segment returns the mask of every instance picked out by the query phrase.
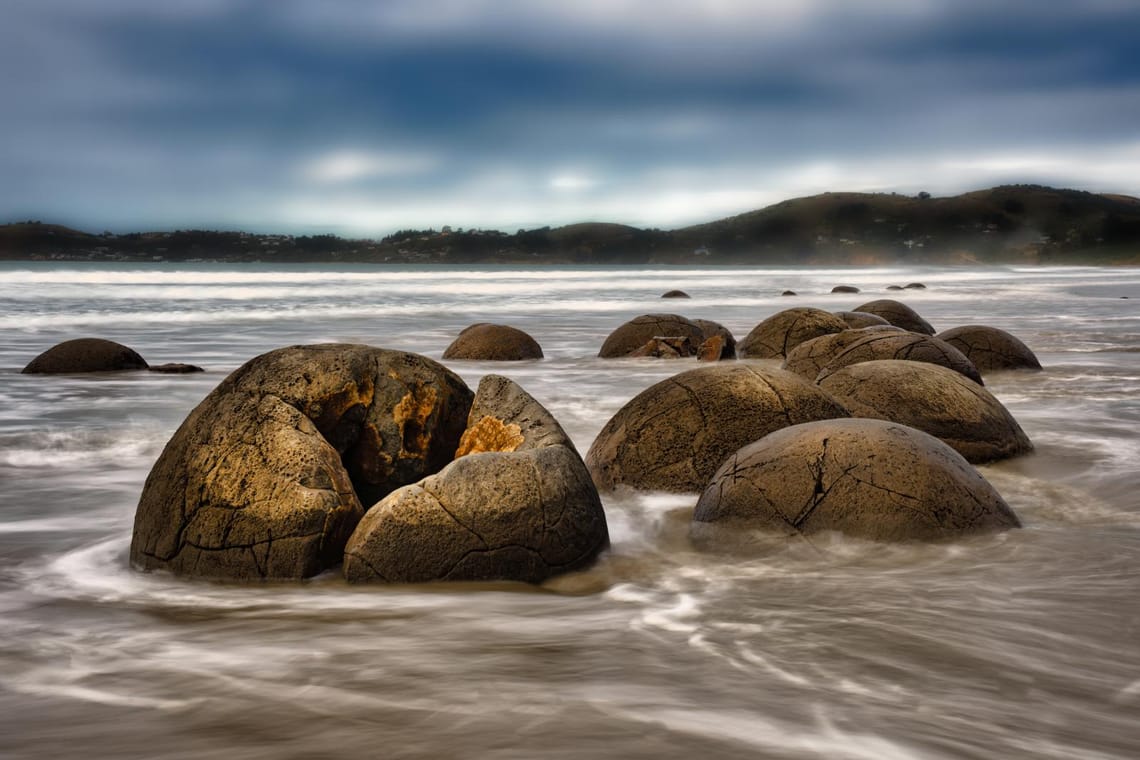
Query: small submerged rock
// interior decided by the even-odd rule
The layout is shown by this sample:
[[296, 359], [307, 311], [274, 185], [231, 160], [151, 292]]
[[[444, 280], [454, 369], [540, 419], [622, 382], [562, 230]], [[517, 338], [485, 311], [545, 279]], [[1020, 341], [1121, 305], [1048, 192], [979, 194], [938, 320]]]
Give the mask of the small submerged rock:
[[685, 292], [681, 290], [671, 290], [662, 294], [661, 298], [680, 298], [687, 299], [692, 297]]
[[846, 285], [839, 285], [832, 288], [831, 293], [835, 294], [838, 293], [858, 293], [861, 291], [858, 287]]
[[797, 307], [777, 312], [759, 323], [738, 343], [737, 350], [741, 357], [768, 358], [783, 358], [791, 350], [804, 341], [826, 334], [840, 332], [848, 328], [846, 323], [840, 318], [824, 310], [808, 307]]
[[152, 365], [147, 368], [151, 372], [167, 374], [189, 374], [193, 373], [204, 372], [203, 368], [195, 365], [180, 363], [167, 363], [160, 365]]

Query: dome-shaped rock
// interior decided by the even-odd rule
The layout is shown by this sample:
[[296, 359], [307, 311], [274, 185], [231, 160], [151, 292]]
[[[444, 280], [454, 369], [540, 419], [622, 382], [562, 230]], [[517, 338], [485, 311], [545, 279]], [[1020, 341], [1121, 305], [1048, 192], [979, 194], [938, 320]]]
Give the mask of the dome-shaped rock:
[[856, 363], [884, 359], [896, 359], [932, 363], [957, 371], [980, 385], [982, 378], [973, 363], [954, 347], [932, 336], [906, 332], [885, 331], [866, 327], [868, 333], [865, 337], [837, 351], [832, 358], [820, 371], [816, 378], [817, 383], [828, 375], [845, 367]]
[[481, 381], [455, 460], [438, 473], [395, 491], [368, 510], [345, 547], [344, 573], [347, 581], [420, 582], [443, 580], [514, 580], [537, 583], [555, 575], [586, 566], [609, 544], [605, 518], [596, 488], [571, 441], [548, 411], [515, 383], [500, 376], [487, 376]]
[[795, 296], [798, 294], [794, 291], [790, 290], [785, 290], [779, 295], [784, 296]]
[[627, 356], [641, 348], [655, 338], [666, 337], [688, 338], [694, 350], [703, 342], [706, 336], [699, 326], [685, 317], [673, 314], [646, 314], [638, 317], [620, 326], [607, 337], [597, 355], [602, 358], [617, 358]]
[[517, 361], [543, 358], [543, 353], [539, 344], [527, 333], [511, 326], [485, 323], [479, 323], [465, 328], [447, 348], [441, 358], [448, 360]]
[[681, 290], [671, 290], [662, 294], [661, 298], [681, 298], [686, 299], [691, 298], [687, 293]]
[[731, 359], [736, 357], [736, 341], [732, 333], [723, 325], [715, 321], [702, 319], [694, 319], [693, 321], [702, 331], [706, 342], [714, 338], [721, 338], [719, 359]]
[[[873, 333], [864, 328], [845, 330], [841, 332], [824, 335], [802, 342], [789, 352], [782, 365], [783, 369], [794, 373], [810, 382], [814, 382], [820, 371], [830, 363], [840, 351], [866, 338]], [[885, 326], [893, 331], [906, 332], [889, 325]]]
[[802, 342], [822, 335], [840, 332], [848, 328], [846, 323], [840, 318], [824, 310], [807, 307], [799, 307], [780, 311], [757, 324], [737, 346], [737, 353], [743, 357], [766, 358], [783, 358], [791, 350]]
[[971, 360], [981, 372], [1012, 369], [1041, 370], [1041, 365], [1035, 354], [1020, 340], [1006, 331], [991, 327], [979, 325], [967, 325], [953, 328], [938, 334], [937, 337], [958, 349]]
[[857, 329], [879, 325], [891, 325], [887, 320], [877, 315], [866, 312], [852, 311], [838, 311], [833, 314], [843, 320], [849, 329]]
[[682, 492], [699, 492], [726, 457], [742, 446], [778, 428], [802, 422], [847, 416], [847, 411], [829, 395], [795, 375], [784, 371], [734, 364], [692, 370], [675, 375], [648, 388], [622, 407], [605, 425], [589, 450], [585, 461], [598, 487], [607, 490], [623, 484], [637, 489]]
[[908, 331], [928, 335], [935, 335], [935, 330], [931, 325], [910, 307], [898, 301], [890, 299], [881, 299], [866, 303], [853, 309], [854, 311], [871, 313], [881, 317], [891, 324], [902, 328]]
[[861, 291], [858, 287], [847, 285], [839, 285], [832, 288], [831, 293], [858, 293]]
[[868, 419], [841, 419], [797, 425], [773, 433], [731, 455], [704, 490], [693, 514], [692, 537], [707, 545], [716, 541], [718, 524], [726, 528], [755, 527], [792, 535], [831, 531], [878, 541], [933, 540], [1020, 527], [1016, 516], [992, 486], [952, 448], [924, 432], [895, 423]]
[[473, 394], [458, 376], [436, 362], [414, 354], [345, 343], [283, 348], [256, 357], [232, 373], [194, 409], [171, 438], [149, 474], [137, 508], [130, 554], [132, 564], [141, 569], [166, 569], [176, 574], [229, 579], [296, 579], [313, 575], [341, 562], [345, 542], [363, 513], [361, 502], [370, 504], [394, 489], [437, 471], [451, 460], [467, 420]]
[[972, 463], [982, 463], [1022, 455], [1033, 450], [1032, 444], [1011, 414], [988, 390], [955, 371], [930, 363], [893, 360], [879, 360], [850, 365], [824, 378], [819, 385], [845, 405], [854, 416], [882, 419], [917, 428], [942, 440]]
[[147, 362], [136, 352], [128, 347], [113, 341], [96, 338], [82, 338], [63, 342], [54, 346], [36, 357], [23, 368], [22, 374], [54, 374], [100, 372], [128, 370], [144, 370], [148, 368]]

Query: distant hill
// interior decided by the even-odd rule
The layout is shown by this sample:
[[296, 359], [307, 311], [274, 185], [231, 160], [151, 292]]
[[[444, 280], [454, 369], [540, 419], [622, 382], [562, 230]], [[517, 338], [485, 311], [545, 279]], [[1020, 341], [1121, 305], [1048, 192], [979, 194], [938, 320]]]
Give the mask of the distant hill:
[[1140, 198], [1029, 185], [1009, 185], [947, 197], [860, 193], [829, 193], [784, 201], [766, 208], [707, 223], [666, 231], [606, 223], [587, 223], [506, 233], [493, 230], [404, 230], [379, 240], [355, 240], [331, 236], [257, 235], [239, 232], [187, 231], [94, 235], [55, 225], [25, 222], [0, 226], [0, 259], [195, 261], [200, 260], [301, 262], [584, 264], [758, 264], [1039, 263], [1140, 264]]

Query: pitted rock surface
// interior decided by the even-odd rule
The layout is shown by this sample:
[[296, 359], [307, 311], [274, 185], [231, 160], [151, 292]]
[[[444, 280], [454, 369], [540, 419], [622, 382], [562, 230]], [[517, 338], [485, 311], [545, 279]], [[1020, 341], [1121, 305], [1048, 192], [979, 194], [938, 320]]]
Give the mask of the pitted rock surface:
[[674, 492], [699, 492], [726, 457], [742, 446], [780, 428], [802, 422], [848, 416], [847, 411], [829, 395], [795, 375], [781, 370], [734, 364], [690, 370], [653, 385], [628, 402], [604, 426], [588, 452], [586, 462], [595, 483], [604, 491], [623, 485], [638, 489]]
[[986, 389], [956, 372], [935, 364], [893, 360], [881, 360], [853, 364], [828, 376], [819, 385], [841, 401], [854, 416], [882, 419], [914, 427], [937, 437], [972, 463], [983, 463], [1029, 453], [1034, 448], [1027, 436], [1007, 409]]
[[702, 319], [691, 320], [702, 330], [705, 341], [718, 336], [721, 340], [721, 353], [719, 359], [733, 359], [736, 355], [736, 341], [731, 331], [723, 325], [715, 321]]
[[638, 349], [626, 355], [630, 358], [660, 358], [673, 359], [692, 356], [697, 354], [697, 348], [687, 336], [675, 337], [668, 337], [661, 336], [652, 339]]
[[940, 333], [937, 337], [955, 347], [970, 359], [981, 372], [1016, 369], [1021, 370], [1042, 370], [1041, 364], [1035, 354], [1022, 341], [1006, 331], [991, 327], [979, 325], [968, 325], [950, 329]]
[[[782, 368], [798, 375], [810, 382], [814, 382], [820, 371], [830, 363], [839, 352], [873, 334], [864, 327], [821, 336], [801, 343], [789, 352], [783, 363]], [[892, 332], [901, 329], [886, 325]]]
[[890, 299], [881, 299], [866, 303], [853, 309], [853, 311], [870, 313], [881, 317], [891, 324], [902, 328], [908, 331], [926, 335], [934, 335], [936, 331], [931, 325], [909, 306], [898, 301]]
[[599, 495], [569, 437], [549, 412], [514, 382], [502, 377], [489, 375], [481, 381], [456, 460], [436, 474], [393, 492], [369, 509], [345, 547], [344, 575], [351, 582], [424, 582], [444, 580], [511, 580], [538, 583], [561, 573], [585, 567], [608, 545], [608, 532]]
[[694, 512], [691, 535], [700, 544], [715, 545], [719, 529], [760, 528], [791, 535], [833, 531], [877, 541], [936, 540], [1019, 527], [1019, 520], [995, 489], [959, 454], [933, 436], [897, 423], [866, 419], [846, 419], [809, 423], [779, 430], [733, 454], [718, 471], [701, 496]]
[[345, 542], [363, 513], [362, 505], [439, 469], [452, 458], [470, 410], [472, 393], [457, 375], [423, 356], [359, 345], [329, 344], [278, 349], [251, 360], [230, 375], [195, 408], [171, 438], [147, 478], [136, 513], [130, 561], [141, 570], [166, 569], [176, 574], [229, 579], [295, 579], [311, 576], [339, 563]]
[[628, 356], [655, 338], [662, 337], [687, 337], [694, 346], [699, 346], [705, 336], [701, 328], [692, 321], [682, 316], [673, 314], [646, 314], [638, 317], [620, 326], [607, 337], [597, 356], [604, 358], [618, 358]]
[[126, 346], [113, 341], [96, 338], [81, 338], [63, 342], [54, 346], [36, 357], [23, 368], [22, 374], [57, 374], [119, 371], [128, 370], [144, 370], [148, 368], [148, 364], [137, 352]]
[[932, 336], [906, 332], [881, 331], [868, 327], [869, 335], [847, 346], [835, 353], [833, 357], [820, 371], [815, 382], [820, 382], [827, 376], [845, 367], [861, 362], [885, 359], [896, 359], [931, 363], [946, 367], [962, 374], [980, 385], [983, 384], [981, 376], [970, 360], [954, 347]]
[[887, 320], [877, 315], [868, 312], [852, 311], [838, 311], [833, 313], [838, 317], [843, 320], [849, 329], [859, 329], [871, 326], [880, 325], [891, 325]]
[[764, 320], [754, 327], [745, 338], [740, 341], [737, 347], [738, 354], [743, 357], [766, 358], [783, 358], [800, 343], [822, 335], [840, 332], [848, 328], [846, 323], [840, 318], [824, 310], [807, 307], [799, 307], [780, 311]]
[[506, 325], [479, 323], [465, 328], [445, 350], [442, 359], [453, 360], [515, 361], [544, 358], [541, 347], [534, 338], [522, 330]]

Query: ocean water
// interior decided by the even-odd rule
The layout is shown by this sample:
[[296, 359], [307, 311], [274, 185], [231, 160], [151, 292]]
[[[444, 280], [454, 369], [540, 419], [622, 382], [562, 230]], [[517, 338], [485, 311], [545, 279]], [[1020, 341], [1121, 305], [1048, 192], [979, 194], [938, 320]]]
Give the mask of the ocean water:
[[[1087, 268], [453, 270], [449, 269], [3, 264], [0, 275], [0, 757], [9, 758], [553, 758], [1136, 758], [1140, 751], [1140, 270]], [[905, 301], [941, 330], [961, 324], [990, 324], [1016, 334], [1038, 354], [1045, 372], [990, 374], [986, 385], [1010, 409], [1037, 447], [1034, 455], [980, 468], [1024, 521], [1023, 530], [943, 544], [883, 545], [837, 537], [721, 554], [694, 549], [686, 535], [696, 496], [624, 493], [603, 497], [614, 546], [593, 569], [537, 587], [487, 586], [349, 587], [333, 573], [299, 584], [221, 585], [132, 572], [126, 559], [136, 501], [149, 468], [182, 418], [228, 373], [254, 355], [288, 344], [345, 341], [415, 351], [437, 359], [461, 328], [476, 321], [505, 322], [530, 332], [545, 349], [544, 361], [513, 363], [448, 362], [472, 386], [489, 371], [511, 376], [556, 414], [583, 454], [606, 420], [635, 393], [693, 363], [595, 358], [606, 334], [637, 314], [666, 310], [722, 322], [740, 338], [765, 316], [797, 304], [839, 310], [885, 296]], [[207, 368], [200, 375], [25, 376], [18, 371], [38, 353], [63, 340], [86, 335], [123, 341], [154, 364], [179, 360]], [[889, 293], [884, 287], [914, 281], [928, 289]], [[690, 292], [692, 300], [659, 300], [672, 287]], [[829, 294], [840, 283], [862, 288], [858, 295]]]

